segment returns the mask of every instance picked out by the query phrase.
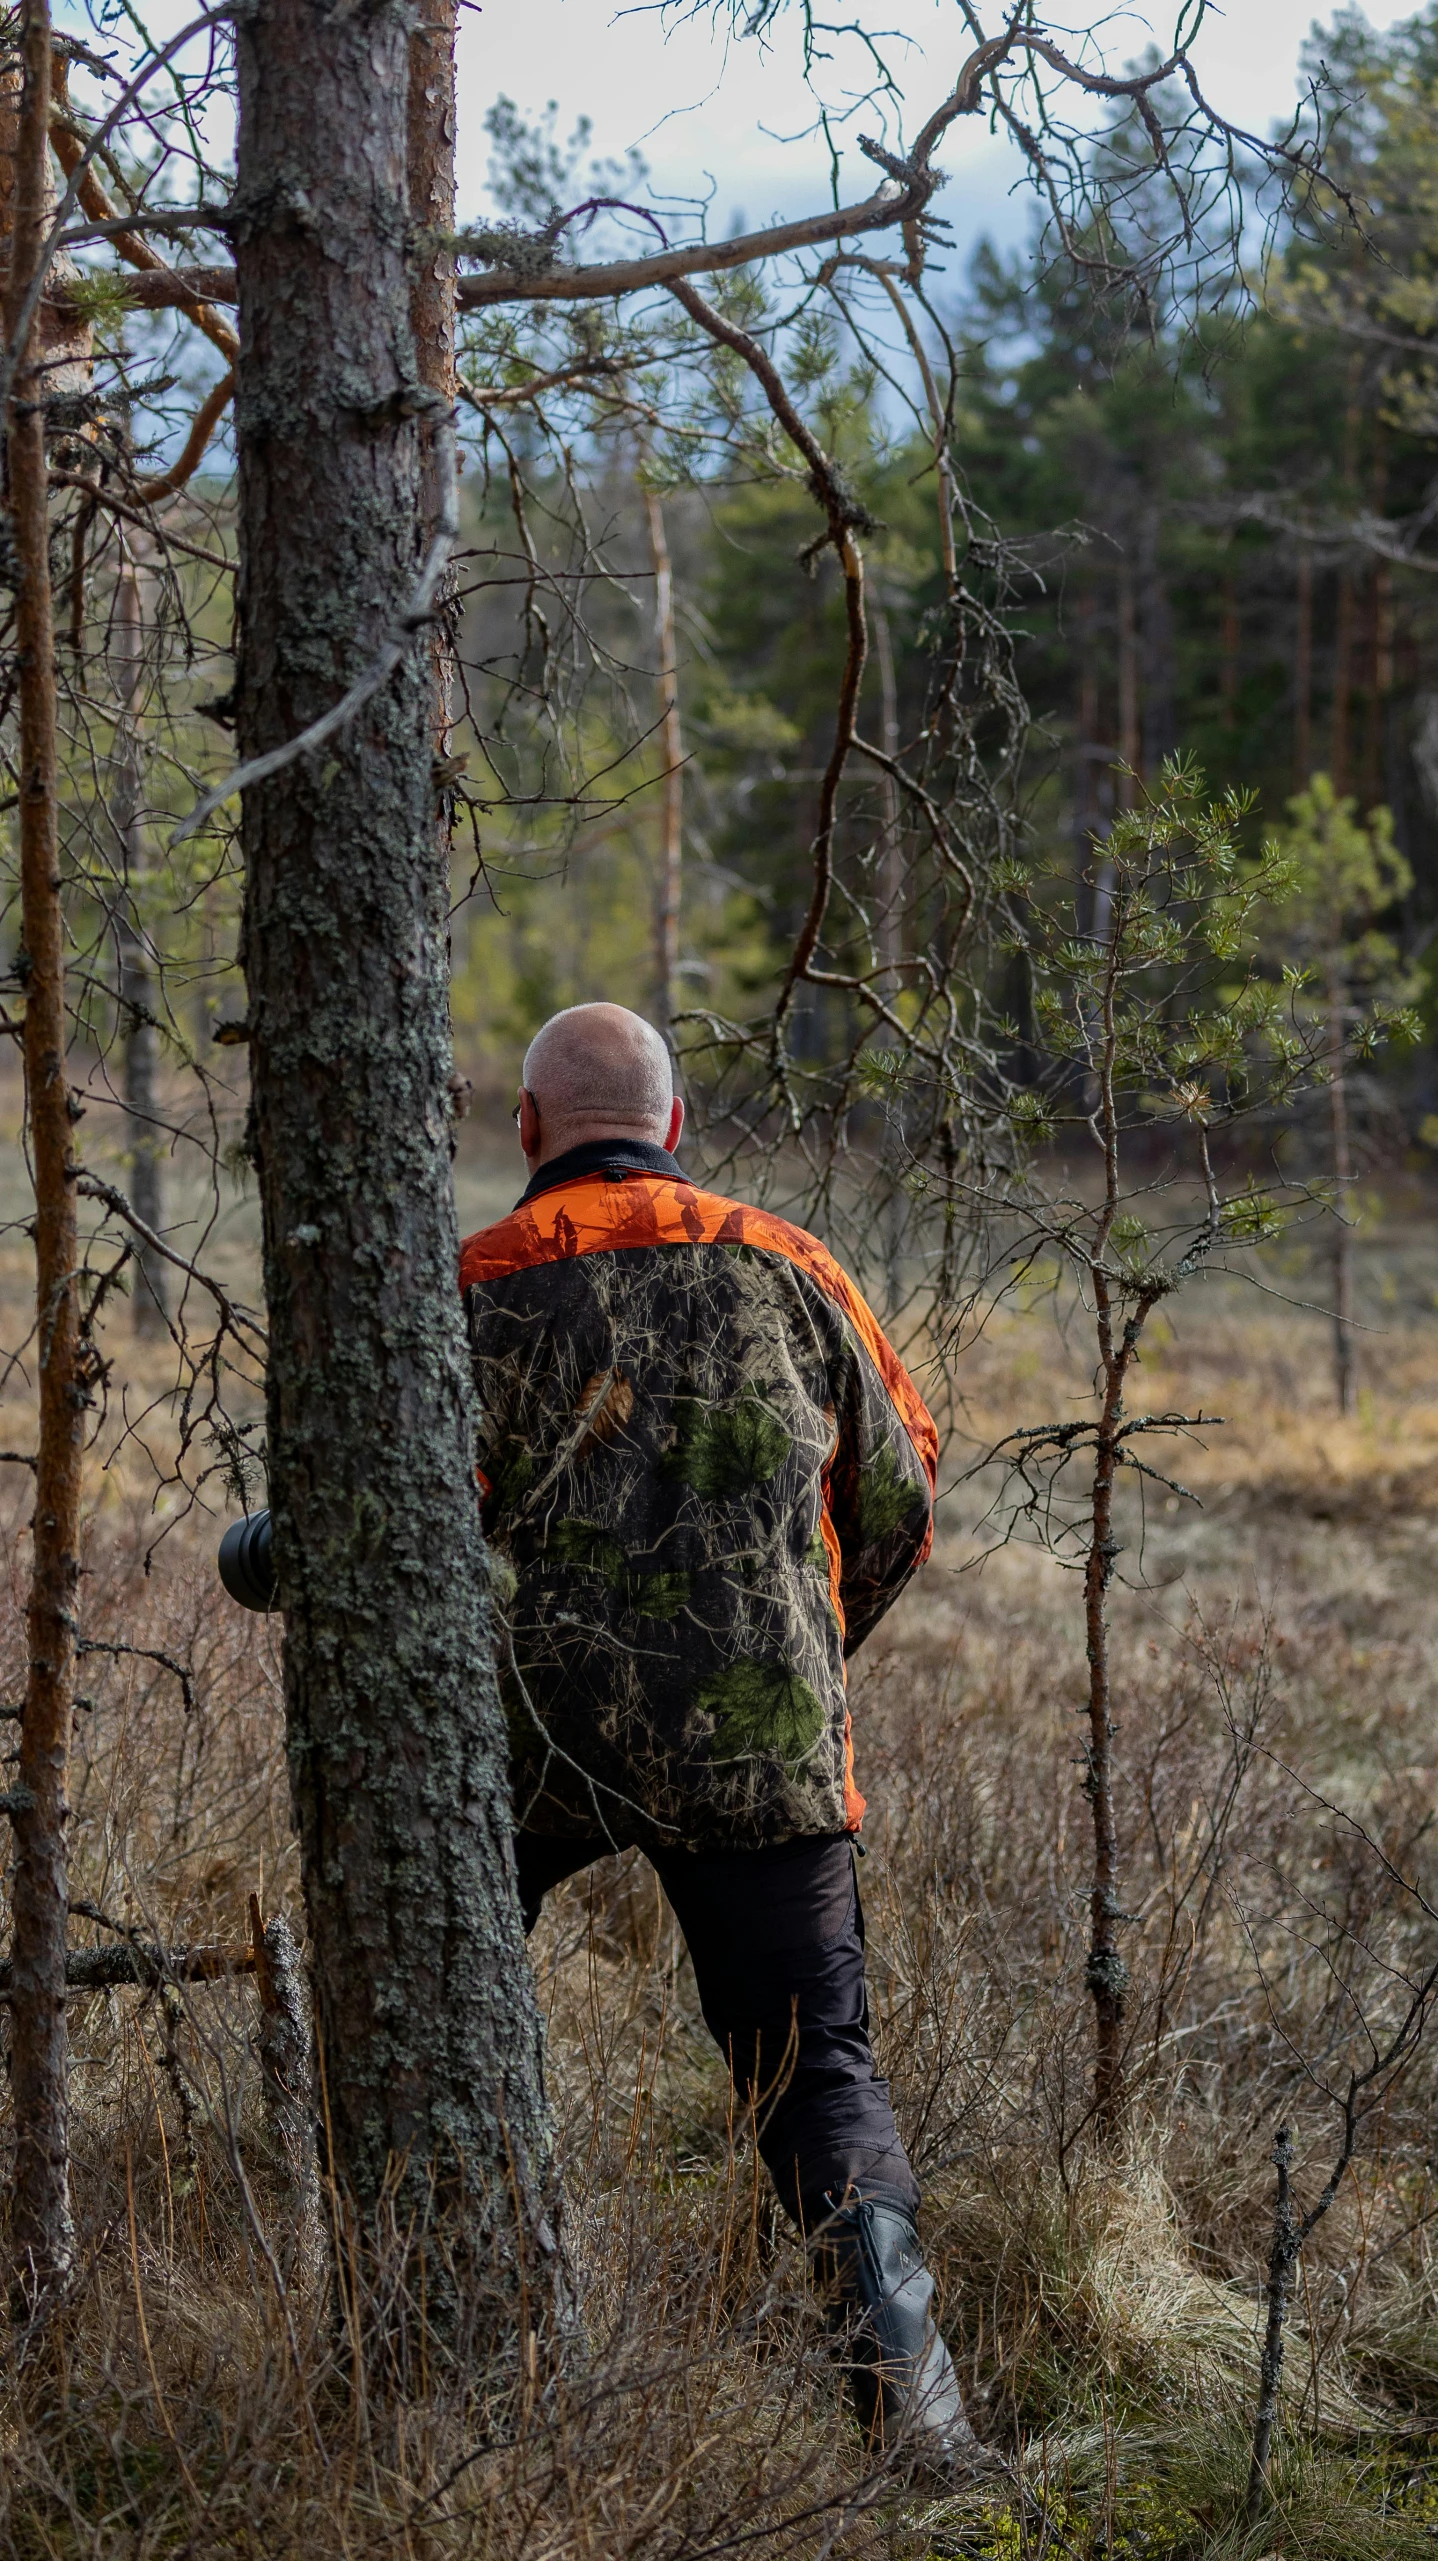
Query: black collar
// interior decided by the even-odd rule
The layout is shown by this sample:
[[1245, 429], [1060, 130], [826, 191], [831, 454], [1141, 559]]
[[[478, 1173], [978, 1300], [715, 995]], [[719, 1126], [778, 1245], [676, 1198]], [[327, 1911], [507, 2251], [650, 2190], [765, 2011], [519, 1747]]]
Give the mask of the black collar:
[[649, 1174], [683, 1182], [688, 1179], [674, 1156], [660, 1147], [637, 1140], [614, 1138], [580, 1144], [543, 1165], [531, 1178], [515, 1207], [523, 1206], [538, 1195], [576, 1179], [603, 1172], [621, 1180], [636, 1174]]

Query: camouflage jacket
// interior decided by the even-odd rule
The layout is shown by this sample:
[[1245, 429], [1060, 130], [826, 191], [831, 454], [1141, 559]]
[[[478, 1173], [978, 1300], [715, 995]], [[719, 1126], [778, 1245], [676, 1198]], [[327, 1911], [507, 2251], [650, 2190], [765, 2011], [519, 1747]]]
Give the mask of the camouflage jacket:
[[917, 1391], [858, 1292], [817, 1240], [769, 1214], [696, 1189], [660, 1150], [626, 1147], [600, 1170], [573, 1170], [602, 1150], [582, 1149], [544, 1169], [513, 1215], [466, 1241], [460, 1267], [480, 1409], [479, 1480], [492, 1550], [518, 1823], [542, 1833], [593, 1834], [653, 1848], [747, 1847], [859, 1827], [865, 1805], [854, 1784], [844, 1665], [928, 1553], [938, 1435]]

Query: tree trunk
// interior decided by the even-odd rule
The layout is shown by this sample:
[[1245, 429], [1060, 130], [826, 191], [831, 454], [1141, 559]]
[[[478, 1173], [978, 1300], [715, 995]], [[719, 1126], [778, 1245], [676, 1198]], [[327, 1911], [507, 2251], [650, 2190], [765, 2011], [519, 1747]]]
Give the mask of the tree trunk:
[[[892, 772], [881, 769], [878, 780], [881, 844], [876, 883], [877, 928], [874, 940], [882, 973], [881, 990], [891, 1005], [902, 989], [903, 929], [903, 866], [902, 815], [899, 786]], [[870, 614], [880, 686], [880, 745], [891, 762], [897, 762], [900, 740], [896, 670], [888, 611], [880, 592], [872, 602]]]
[[1241, 628], [1237, 581], [1231, 574], [1225, 578], [1223, 586], [1222, 651], [1220, 667], [1220, 720], [1223, 731], [1230, 734], [1237, 728], [1237, 713]]
[[[16, 1785], [7, 1800], [13, 1826], [11, 2091], [16, 2145], [12, 2236], [19, 2302], [32, 2313], [54, 2299], [69, 2275], [74, 2250], [69, 2189], [65, 1951], [68, 1910], [66, 1847], [68, 1753], [72, 1718], [84, 1417], [77, 1279], [78, 1251], [71, 1108], [66, 1062], [65, 955], [57, 817], [56, 702], [45, 439], [44, 330], [35, 325], [15, 373], [6, 418], [9, 519], [16, 573], [16, 635], [20, 672], [19, 820], [23, 951], [16, 968], [25, 992], [24, 1047], [29, 1138], [34, 1180], [39, 1404], [32, 1576], [28, 1606], [28, 1668]], [[50, 32], [46, 0], [22, 0], [24, 87], [14, 146], [6, 331], [12, 345], [46, 232], [49, 192]]]
[[658, 649], [661, 708], [660, 741], [664, 764], [658, 880], [655, 913], [655, 1021], [667, 1035], [673, 1017], [677, 990], [683, 842], [683, 742], [678, 693], [677, 637], [672, 566], [661, 499], [648, 487], [643, 492], [655, 586], [655, 635]]
[[1351, 720], [1355, 617], [1354, 575], [1344, 566], [1338, 576], [1331, 756], [1332, 778], [1336, 794], [1346, 797], [1351, 789]]
[[1252, 2443], [1245, 2518], [1249, 2525], [1258, 2523], [1267, 2493], [1270, 2456], [1277, 2416], [1284, 2357], [1284, 2332], [1291, 2284], [1299, 2250], [1298, 2228], [1291, 2197], [1292, 2137], [1284, 2127], [1275, 2138], [1276, 2193], [1274, 2222], [1267, 2275], [1265, 2336], [1260, 2361], [1260, 2388]]
[[1118, 652], [1119, 754], [1121, 769], [1116, 779], [1116, 800], [1120, 810], [1131, 810], [1136, 804], [1142, 763], [1141, 696], [1137, 602], [1135, 582], [1131, 561], [1125, 555], [1120, 562], [1118, 576]]
[[[417, 377], [434, 404], [420, 419], [422, 502], [426, 535], [439, 523], [444, 505], [442, 420], [453, 412], [455, 402], [456, 305], [454, 253], [441, 243], [455, 226], [454, 152], [457, 120], [454, 53], [458, 0], [422, 0], [410, 35], [406, 149], [410, 217], [414, 230], [410, 288], [410, 311]], [[435, 756], [440, 760], [433, 791], [437, 854], [448, 878], [452, 799], [445, 767], [452, 724], [454, 683], [453, 576], [430, 636], [431, 728]]]
[[[253, 1148], [259, 1172], [271, 1341], [267, 1421], [293, 1797], [301, 1844], [332, 2159], [373, 2253], [393, 2230], [445, 2231], [422, 2271], [428, 2317], [462, 2339], [487, 2285], [539, 2318], [556, 2256], [546, 2216], [552, 2169], [540, 2025], [515, 1894], [503, 1729], [491, 1656], [450, 1176], [444, 940], [447, 895], [434, 818], [431, 657], [422, 642], [326, 749], [245, 792], [245, 960], [250, 1002]], [[421, 552], [422, 456], [416, 417], [434, 409], [415, 362], [407, 259], [407, 8], [392, 0], [355, 14], [306, 0], [262, 0], [238, 22], [241, 584], [237, 711], [243, 753], [271, 750], [329, 708], [403, 624]], [[400, 2366], [423, 2350], [392, 2332], [387, 2347]]]
[[1141, 765], [1144, 775], [1155, 776], [1178, 747], [1178, 724], [1175, 691], [1174, 616], [1160, 555], [1160, 514], [1156, 505], [1144, 512], [1140, 556], [1142, 591], [1140, 662], [1142, 670], [1142, 705], [1139, 723]]
[[1346, 992], [1338, 966], [1330, 961], [1327, 993], [1329, 1021], [1330, 1075], [1330, 1123], [1334, 1187], [1334, 1222], [1332, 1246], [1335, 1388], [1340, 1413], [1347, 1414], [1353, 1409], [1354, 1383], [1352, 1229], [1349, 1208], [1352, 1174], [1345, 1064], [1346, 1030]]
[[1095, 2009], [1094, 2116], [1100, 2137], [1112, 2135], [1123, 2111], [1124, 2020], [1129, 1969], [1117, 1943], [1123, 1915], [1119, 1895], [1119, 1855], [1113, 1786], [1111, 1679], [1108, 1652], [1107, 1595], [1117, 1551], [1113, 1536], [1112, 1502], [1123, 1401], [1121, 1379], [1110, 1375], [1096, 1451], [1092, 1491], [1091, 1538], [1085, 1573], [1086, 1645], [1089, 1673], [1088, 1733], [1085, 1746], [1084, 1789], [1090, 1800], [1094, 1834], [1094, 1863], [1090, 1898], [1091, 1926], [1085, 1977]]
[[[143, 630], [140, 573], [133, 552], [122, 535], [122, 558], [115, 605], [113, 653], [118, 701], [110, 816], [116, 839], [122, 885], [115, 907], [130, 1197], [138, 1217], [157, 1234], [164, 1227], [163, 1162], [157, 1087], [160, 1052], [155, 976], [145, 938], [140, 893], [146, 858], [145, 832], [140, 818], [142, 771], [139, 730], [139, 708], [143, 667]], [[141, 1337], [162, 1338], [168, 1334], [169, 1264], [149, 1246], [138, 1245], [135, 1255], [134, 1323]]]
[[1305, 542], [1298, 553], [1294, 681], [1293, 786], [1295, 794], [1306, 791], [1312, 774], [1312, 658], [1313, 636], [1313, 562], [1311, 549]]

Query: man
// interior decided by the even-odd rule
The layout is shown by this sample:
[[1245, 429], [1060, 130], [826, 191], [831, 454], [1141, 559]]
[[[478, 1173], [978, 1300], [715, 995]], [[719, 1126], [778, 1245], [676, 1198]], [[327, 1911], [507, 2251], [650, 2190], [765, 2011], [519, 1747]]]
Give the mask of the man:
[[696, 1189], [673, 1156], [684, 1122], [665, 1045], [647, 1023], [618, 1005], [588, 1004], [554, 1016], [529, 1047], [516, 1119], [530, 1180], [513, 1214], [465, 1242], [460, 1265], [480, 1407], [480, 1480], [502, 1625], [501, 1674], [511, 1724], [517, 1869], [527, 1928], [548, 1888], [610, 1851], [636, 1844], [652, 1859], [687, 1939], [707, 2025], [727, 2056], [782, 2203], [815, 2244], [847, 2346], [859, 2412], [877, 2437], [902, 2440], [942, 2474], [971, 2469], [979, 2454], [930, 2305], [933, 2288], [916, 2233], [917, 2190], [869, 2044], [854, 1844], [865, 1808], [854, 1779], [844, 1666], [929, 1551], [937, 1434], [918, 1393], [856, 1290], [818, 1241], [768, 1214]]

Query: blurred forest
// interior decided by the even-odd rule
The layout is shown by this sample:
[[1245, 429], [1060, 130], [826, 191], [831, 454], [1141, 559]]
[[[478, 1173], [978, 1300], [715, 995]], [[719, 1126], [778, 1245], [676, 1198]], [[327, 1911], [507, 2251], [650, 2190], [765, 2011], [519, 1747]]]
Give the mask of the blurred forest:
[[[1321, 772], [1361, 815], [1386, 807], [1411, 878], [1387, 912], [1423, 1016], [1424, 1042], [1391, 1050], [1366, 1100], [1375, 1144], [1429, 1148], [1438, 1098], [1438, 657], [1431, 508], [1438, 421], [1438, 13], [1430, 9], [1380, 36], [1350, 13], [1310, 43], [1346, 102], [1332, 118], [1328, 166], [1371, 207], [1361, 235], [1293, 208], [1266, 257], [1200, 316], [1102, 295], [1064, 264], [980, 248], [963, 280], [930, 288], [956, 357], [952, 450], [977, 535], [995, 545], [1015, 608], [1015, 672], [1030, 712], [1019, 796], [1026, 849], [1091, 903], [1094, 848], [1138, 787], [1175, 754], [1195, 760], [1212, 791], [1252, 793], [1246, 841], [1286, 825], [1288, 801]], [[826, 757], [843, 642], [842, 584], [833, 558], [794, 576], [813, 521], [804, 489], [749, 475], [697, 489], [679, 482], [672, 454], [663, 510], [674, 567], [683, 753], [683, 895], [676, 1005], [752, 1013], [777, 978], [808, 900], [814, 789]], [[630, 441], [585, 493], [594, 528], [631, 599], [602, 625], [649, 733], [638, 750], [613, 733], [630, 799], [545, 841], [526, 812], [485, 823], [483, 872], [455, 916], [455, 1025], [470, 1072], [512, 1075], [521, 1044], [554, 1006], [652, 982], [663, 829], [662, 761], [655, 694], [647, 492], [664, 481]], [[910, 418], [893, 376], [816, 297], [804, 321], [803, 372], [825, 440], [882, 526], [869, 547], [871, 648], [864, 679], [867, 728], [895, 744], [922, 724], [943, 581], [931, 428]], [[511, 644], [503, 588], [471, 607], [463, 648], [478, 708]], [[469, 481], [470, 522], [504, 544], [507, 485]], [[843, 1040], [839, 1001], [806, 990], [812, 1045]]]

